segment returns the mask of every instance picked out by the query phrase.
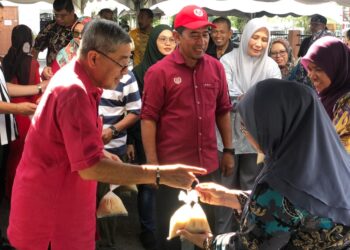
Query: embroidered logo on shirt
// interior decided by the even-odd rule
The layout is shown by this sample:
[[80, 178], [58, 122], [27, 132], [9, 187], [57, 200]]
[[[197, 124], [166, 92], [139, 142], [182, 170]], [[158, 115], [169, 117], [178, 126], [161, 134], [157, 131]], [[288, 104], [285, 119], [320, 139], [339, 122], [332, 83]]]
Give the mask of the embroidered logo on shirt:
[[197, 16], [202, 17], [204, 14], [202, 10], [200, 9], [194, 9], [194, 14]]
[[182, 82], [182, 78], [180, 77], [174, 77], [174, 79], [173, 79], [175, 84], [181, 84]]

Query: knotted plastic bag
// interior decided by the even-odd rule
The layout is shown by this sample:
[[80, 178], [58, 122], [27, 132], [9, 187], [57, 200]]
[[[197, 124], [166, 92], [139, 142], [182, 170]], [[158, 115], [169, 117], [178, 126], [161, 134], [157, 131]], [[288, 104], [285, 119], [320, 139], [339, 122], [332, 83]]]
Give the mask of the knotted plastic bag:
[[202, 208], [198, 203], [198, 193], [194, 190], [190, 190], [187, 194], [183, 191], [180, 191], [179, 200], [183, 201], [186, 203], [174, 212], [170, 220], [170, 224], [168, 240], [169, 240], [177, 236], [176, 234], [177, 230], [181, 229], [185, 229], [192, 233], [198, 233], [211, 232], [210, 227], [208, 223], [207, 218]]
[[112, 216], [127, 216], [128, 212], [125, 207], [122, 201], [113, 191], [115, 189], [119, 187], [115, 185], [110, 185], [110, 191], [102, 197], [102, 198], [99, 203], [99, 205], [97, 211], [97, 218], [100, 218]]

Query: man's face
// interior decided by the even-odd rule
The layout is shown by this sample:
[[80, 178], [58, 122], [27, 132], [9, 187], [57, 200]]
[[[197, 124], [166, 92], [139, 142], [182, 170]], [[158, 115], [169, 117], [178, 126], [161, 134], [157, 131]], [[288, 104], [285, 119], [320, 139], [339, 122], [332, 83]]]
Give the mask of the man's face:
[[223, 47], [227, 45], [232, 35], [232, 32], [228, 26], [225, 22], [217, 22], [219, 23], [214, 23], [216, 27], [217, 28], [212, 28], [211, 33], [211, 37], [217, 47]]
[[321, 30], [324, 30], [326, 26], [325, 24], [317, 22], [310, 22], [310, 30], [312, 33], [313, 34], [314, 34]]
[[101, 51], [93, 51], [96, 53], [94, 61], [96, 67], [93, 74], [98, 86], [99, 87], [107, 89], [115, 89], [118, 84], [123, 76], [128, 73], [128, 69], [129, 61], [131, 54], [131, 48], [130, 44], [122, 44], [118, 46], [116, 51], [112, 53], [105, 53]]
[[75, 20], [74, 11], [68, 12], [68, 11], [64, 9], [59, 11], [54, 10], [54, 15], [56, 22], [58, 25], [67, 27], [71, 26], [74, 22]]
[[140, 12], [137, 18], [139, 27], [141, 30], [145, 30], [146, 29], [152, 25], [152, 18], [151, 18], [147, 15], [148, 14], [144, 12]]
[[176, 38], [181, 52], [184, 57], [189, 59], [192, 60], [197, 60], [204, 56], [206, 50], [207, 50], [209, 39], [209, 34], [208, 27], [203, 27], [205, 28], [194, 29], [196, 30], [187, 29], [187, 28], [180, 34], [176, 33]]

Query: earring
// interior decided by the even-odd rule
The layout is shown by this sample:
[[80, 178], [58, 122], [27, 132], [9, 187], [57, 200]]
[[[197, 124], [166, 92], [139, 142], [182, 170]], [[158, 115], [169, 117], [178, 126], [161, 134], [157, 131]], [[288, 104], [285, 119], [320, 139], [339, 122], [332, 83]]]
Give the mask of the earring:
[[29, 54], [30, 52], [31, 47], [29, 43], [30, 42], [25, 42], [23, 45], [22, 49], [24, 53]]

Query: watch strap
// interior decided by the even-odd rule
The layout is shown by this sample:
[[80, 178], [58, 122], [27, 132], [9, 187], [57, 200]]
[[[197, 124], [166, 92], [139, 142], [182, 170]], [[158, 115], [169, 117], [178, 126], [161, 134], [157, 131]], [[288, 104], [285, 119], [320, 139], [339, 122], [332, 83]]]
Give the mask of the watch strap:
[[223, 148], [223, 153], [229, 153], [233, 155], [235, 155], [235, 149], [233, 148]]
[[109, 127], [112, 131], [112, 139], [113, 139], [117, 138], [120, 132], [119, 132], [113, 125]]

